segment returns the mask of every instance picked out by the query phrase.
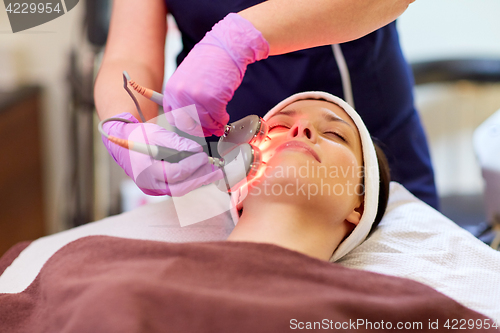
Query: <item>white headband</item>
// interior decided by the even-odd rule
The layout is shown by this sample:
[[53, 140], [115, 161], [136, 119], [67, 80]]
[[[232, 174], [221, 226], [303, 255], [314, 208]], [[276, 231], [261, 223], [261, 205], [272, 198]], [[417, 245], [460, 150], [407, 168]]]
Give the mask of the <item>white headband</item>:
[[[361, 141], [364, 164], [364, 184], [365, 188], [364, 199], [364, 208], [362, 216], [359, 223], [349, 236], [343, 241], [339, 245], [330, 259], [331, 262], [336, 261], [351, 251], [365, 240], [377, 215], [379, 191], [379, 167], [374, 145], [370, 135], [360, 116], [351, 106], [341, 99], [328, 93], [311, 91], [299, 93], [293, 95], [280, 102], [274, 107], [263, 117], [266, 121], [276, 113], [290, 104], [299, 100], [322, 99], [332, 102], [342, 108], [351, 118], [357, 127], [360, 135]], [[234, 211], [232, 211], [233, 220], [237, 221], [238, 214]]]

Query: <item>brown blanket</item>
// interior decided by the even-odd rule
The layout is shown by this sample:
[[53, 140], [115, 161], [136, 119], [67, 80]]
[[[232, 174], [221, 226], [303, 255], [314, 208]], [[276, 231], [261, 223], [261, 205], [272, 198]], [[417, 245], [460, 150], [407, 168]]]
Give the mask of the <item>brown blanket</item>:
[[467, 325], [463, 326], [468, 332], [476, 330], [482, 324], [492, 321], [428, 287], [413, 281], [347, 268], [315, 259], [274, 245], [251, 243], [221, 242], [177, 244], [99, 236], [90, 236], [70, 243], [51, 257], [30, 287], [20, 294], [0, 294], [0, 332], [120, 332], [287, 332], [305, 329], [318, 331], [340, 329], [356, 331], [412, 330], [427, 331], [448, 330], [446, 326], [459, 328], [469, 319], [474, 319], [474, 329]]
[[26, 241], [15, 244], [14, 246], [13, 246], [5, 253], [0, 258], [0, 276], [6, 270], [19, 255], [23, 250], [31, 244], [31, 241]]

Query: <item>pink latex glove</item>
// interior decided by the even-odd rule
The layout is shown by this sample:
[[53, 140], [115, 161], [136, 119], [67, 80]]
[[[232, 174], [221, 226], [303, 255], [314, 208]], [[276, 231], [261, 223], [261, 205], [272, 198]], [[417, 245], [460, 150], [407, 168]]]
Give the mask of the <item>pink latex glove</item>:
[[[208, 157], [198, 143], [182, 137], [155, 124], [149, 123], [141, 123], [129, 113], [125, 113], [115, 116], [134, 122], [130, 123], [115, 121], [106, 122], [103, 126], [104, 131], [112, 136], [129, 140], [163, 146], [181, 151], [201, 152], [176, 163], [170, 163], [153, 159], [148, 155], [123, 148], [109, 141], [103, 136], [104, 144], [113, 158], [124, 170], [127, 175], [132, 178], [139, 188], [148, 195], [161, 195], [182, 196], [194, 189], [223, 178], [223, 174], [221, 170], [208, 163]], [[144, 132], [148, 140], [145, 140]]]
[[199, 136], [222, 135], [229, 118], [226, 109], [228, 103], [241, 83], [248, 64], [268, 57], [269, 51], [269, 45], [260, 32], [247, 20], [235, 13], [230, 13], [224, 19], [217, 23], [191, 51], [179, 66], [167, 83], [164, 91], [163, 106], [170, 124], [187, 133]]

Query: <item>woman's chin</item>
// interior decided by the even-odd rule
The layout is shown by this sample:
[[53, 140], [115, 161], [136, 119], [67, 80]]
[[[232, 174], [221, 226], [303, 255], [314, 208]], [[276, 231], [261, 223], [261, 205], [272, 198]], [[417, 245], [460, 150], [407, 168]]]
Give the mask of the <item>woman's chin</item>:
[[287, 150], [271, 157], [266, 163], [266, 167], [265, 174], [271, 176], [278, 178], [295, 177], [307, 178], [314, 173], [312, 173], [312, 168], [318, 168], [321, 164], [313, 157], [309, 154], [306, 154], [299, 151]]
[[309, 161], [309, 164], [319, 164], [316, 158], [310, 153], [303, 149], [293, 149], [284, 149], [273, 153], [269, 155], [264, 154], [264, 158], [267, 160], [267, 164], [269, 164], [277, 166], [281, 165], [285, 167], [295, 165], [305, 165], [305, 161]]

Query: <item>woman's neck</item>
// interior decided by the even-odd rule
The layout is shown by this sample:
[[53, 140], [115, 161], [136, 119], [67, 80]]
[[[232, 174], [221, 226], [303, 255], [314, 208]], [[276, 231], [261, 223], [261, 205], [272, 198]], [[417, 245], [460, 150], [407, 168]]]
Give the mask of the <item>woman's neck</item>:
[[246, 200], [243, 213], [234, 229], [228, 237], [227, 241], [242, 241], [266, 243], [270, 243], [323, 260], [329, 260], [333, 252], [344, 237], [350, 230], [347, 221], [336, 221], [330, 216], [326, 216], [313, 207], [284, 202], [253, 200]]

